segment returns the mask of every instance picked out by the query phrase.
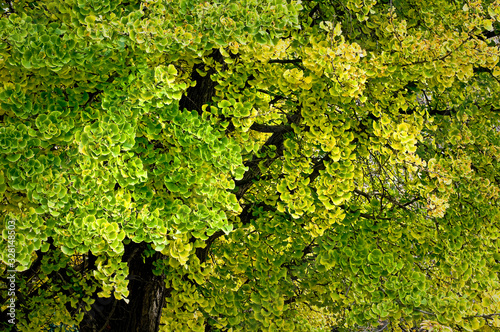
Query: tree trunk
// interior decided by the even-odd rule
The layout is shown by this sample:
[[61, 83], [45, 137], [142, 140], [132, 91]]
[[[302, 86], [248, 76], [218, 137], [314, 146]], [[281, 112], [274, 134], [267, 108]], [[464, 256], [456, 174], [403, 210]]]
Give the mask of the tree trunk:
[[[142, 253], [146, 247], [145, 243], [137, 244], [133, 242], [125, 246], [123, 261], [128, 262], [129, 270], [129, 304], [122, 300], [118, 301], [113, 298], [97, 298], [90, 311], [84, 317], [79, 327], [79, 332], [102, 332], [106, 331], [133, 332], [155, 332], [159, 330], [161, 314], [165, 297], [169, 296], [169, 291], [165, 286], [165, 276], [153, 276], [153, 261], [166, 258], [161, 253], [155, 253], [154, 256], [143, 261]], [[204, 78], [193, 69], [192, 80], [196, 81], [196, 85], [188, 89], [179, 102], [179, 109], [194, 110], [201, 114], [203, 105], [212, 101], [215, 91], [216, 83], [210, 79], [210, 75], [215, 72], [213, 68]], [[223, 63], [223, 56], [218, 50], [214, 50], [210, 56], [220, 63]]]
[[168, 291], [165, 286], [165, 276], [155, 276], [153, 273], [153, 261], [164, 258], [160, 253], [156, 253], [151, 257], [147, 258], [143, 261], [143, 252], [146, 247], [145, 243], [137, 244], [132, 242], [125, 247], [125, 252], [123, 260], [128, 262], [129, 270], [129, 304], [122, 300], [118, 301], [114, 297], [108, 298], [97, 298], [90, 311], [86, 313], [79, 327], [79, 332], [101, 332], [108, 331], [131, 332], [159, 332], [161, 314], [164, 301]]

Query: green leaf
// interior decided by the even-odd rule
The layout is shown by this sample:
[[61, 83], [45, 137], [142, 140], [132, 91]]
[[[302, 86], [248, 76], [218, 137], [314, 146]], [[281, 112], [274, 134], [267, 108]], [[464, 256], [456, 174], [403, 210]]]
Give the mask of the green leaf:
[[178, 73], [177, 70], [173, 64], [169, 64], [167, 68], [167, 72], [169, 76], [177, 76]]
[[89, 15], [85, 18], [85, 22], [90, 25], [93, 25], [94, 24], [96, 20], [96, 16], [92, 15]]
[[13, 162], [15, 162], [19, 160], [21, 156], [21, 154], [17, 153], [19, 154], [13, 154], [9, 155], [6, 157], [8, 161]]
[[380, 262], [382, 258], [383, 254], [381, 250], [379, 249], [374, 249], [368, 256], [368, 260], [370, 263], [374, 263], [376, 264]]
[[93, 224], [96, 220], [95, 216], [93, 215], [88, 215], [83, 218], [83, 222], [85, 225], [89, 225]]
[[172, 192], [179, 192], [179, 187], [175, 184], [170, 182], [166, 182], [165, 184], [168, 190]]
[[74, 250], [69, 248], [65, 246], [61, 246], [61, 250], [65, 255], [70, 256], [74, 254]]

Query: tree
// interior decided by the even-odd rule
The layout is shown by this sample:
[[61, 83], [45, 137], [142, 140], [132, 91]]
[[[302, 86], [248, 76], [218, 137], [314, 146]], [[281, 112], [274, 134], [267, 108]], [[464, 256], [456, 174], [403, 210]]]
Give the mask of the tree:
[[[302, 318], [316, 311], [330, 318], [336, 329], [406, 331], [413, 327], [449, 326], [461, 330], [500, 328], [500, 254], [499, 250], [500, 136], [498, 41], [500, 6], [499, 1], [344, 0], [290, 1], [283, 0], [145, 1], [1, 1], [0, 38], [0, 198], [1, 242], [2, 282], [8, 285], [7, 272], [16, 265], [16, 328], [20, 331], [38, 331], [62, 324], [79, 326], [79, 331], [303, 331]], [[8, 322], [8, 288], [2, 287], [2, 330], [15, 329]], [[15, 264], [8, 254], [15, 248]]]

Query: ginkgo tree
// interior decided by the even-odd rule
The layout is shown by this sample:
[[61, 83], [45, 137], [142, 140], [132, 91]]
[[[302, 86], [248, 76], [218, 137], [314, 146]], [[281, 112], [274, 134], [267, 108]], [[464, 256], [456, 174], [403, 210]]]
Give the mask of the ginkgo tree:
[[[79, 331], [306, 331], [323, 329], [407, 331], [411, 329], [489, 331], [500, 327], [500, 70], [499, 66], [500, 0], [215, 0], [211, 1], [179, 0], [112, 1], [108, 0], [14, 0], [0, 2], [0, 226], [2, 331], [43, 331], [55, 326], [77, 326]], [[9, 227], [15, 225], [16, 308], [15, 325], [8, 323]]]

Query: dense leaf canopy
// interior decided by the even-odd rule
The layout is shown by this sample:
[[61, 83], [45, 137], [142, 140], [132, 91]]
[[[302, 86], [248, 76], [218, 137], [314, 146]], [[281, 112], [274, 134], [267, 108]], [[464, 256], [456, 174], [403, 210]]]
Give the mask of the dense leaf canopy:
[[[142, 331], [308, 331], [329, 328], [406, 330], [414, 326], [430, 329], [444, 326], [468, 330], [500, 328], [500, 70], [499, 63], [500, 0], [306, 0], [148, 0], [142, 1], [88, 0], [0, 0], [0, 231], [0, 260], [8, 264], [8, 220], [16, 224], [17, 303], [16, 324], [18, 331], [38, 331], [54, 324], [79, 325], [81, 331], [124, 331], [112, 324], [149, 305], [158, 309], [155, 326]], [[146, 301], [130, 285], [140, 279], [148, 285], [154, 280], [161, 292]], [[2, 301], [2, 323], [6, 323], [7, 302]], [[7, 265], [1, 265], [2, 279], [6, 284]]]

